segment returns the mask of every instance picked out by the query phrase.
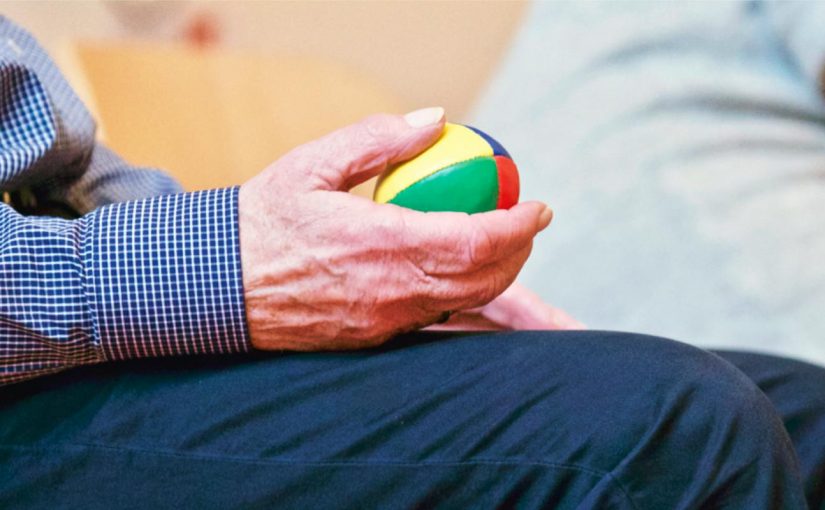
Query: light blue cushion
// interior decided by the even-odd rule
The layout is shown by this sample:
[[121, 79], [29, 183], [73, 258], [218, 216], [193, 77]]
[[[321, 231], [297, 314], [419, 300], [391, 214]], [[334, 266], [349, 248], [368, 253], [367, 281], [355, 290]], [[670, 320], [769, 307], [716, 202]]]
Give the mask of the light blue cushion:
[[651, 3], [535, 2], [501, 69], [477, 108], [473, 121], [507, 146], [522, 172], [522, 199], [543, 199], [557, 211], [553, 225], [541, 235], [520, 280], [594, 328], [629, 330], [668, 336], [704, 346], [746, 348], [779, 353], [825, 363], [825, 104], [816, 80], [825, 59], [825, 3], [781, 4], [754, 2], [655, 2]]

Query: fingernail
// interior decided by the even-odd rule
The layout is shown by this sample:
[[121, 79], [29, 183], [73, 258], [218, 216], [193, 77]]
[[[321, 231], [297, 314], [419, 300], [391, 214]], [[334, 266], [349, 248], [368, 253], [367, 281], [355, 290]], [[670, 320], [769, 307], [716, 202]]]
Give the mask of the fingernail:
[[543, 210], [540, 214], [539, 219], [539, 231], [544, 230], [550, 223], [553, 217], [553, 212], [551, 208], [545, 205]]
[[404, 119], [411, 127], [420, 128], [438, 123], [444, 116], [445, 110], [441, 107], [429, 107], [410, 112], [404, 115]]

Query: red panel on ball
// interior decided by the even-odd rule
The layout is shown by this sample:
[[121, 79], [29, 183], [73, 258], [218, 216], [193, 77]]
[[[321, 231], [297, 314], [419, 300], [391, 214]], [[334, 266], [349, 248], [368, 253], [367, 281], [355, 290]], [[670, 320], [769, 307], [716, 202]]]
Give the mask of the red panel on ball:
[[508, 209], [518, 203], [519, 195], [519, 176], [516, 166], [510, 158], [503, 156], [494, 156], [496, 162], [499, 184], [499, 194], [497, 206], [498, 209]]

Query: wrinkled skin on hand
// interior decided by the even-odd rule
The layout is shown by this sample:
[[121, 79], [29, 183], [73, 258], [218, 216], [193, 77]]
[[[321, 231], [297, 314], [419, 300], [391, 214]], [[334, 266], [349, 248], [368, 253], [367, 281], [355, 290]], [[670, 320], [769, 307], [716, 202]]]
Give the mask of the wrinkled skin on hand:
[[305, 351], [362, 348], [376, 345], [396, 334], [432, 324], [446, 311], [472, 309], [487, 304], [511, 285], [532, 249], [532, 238], [549, 224], [553, 213], [540, 202], [521, 203], [513, 208], [472, 215], [460, 213], [422, 213], [352, 195], [345, 191], [386, 169], [390, 165], [411, 158], [435, 142], [444, 126], [443, 109], [419, 110], [405, 116], [377, 115], [294, 149], [241, 187], [239, 206], [241, 255], [248, 325], [252, 343], [255, 348]]

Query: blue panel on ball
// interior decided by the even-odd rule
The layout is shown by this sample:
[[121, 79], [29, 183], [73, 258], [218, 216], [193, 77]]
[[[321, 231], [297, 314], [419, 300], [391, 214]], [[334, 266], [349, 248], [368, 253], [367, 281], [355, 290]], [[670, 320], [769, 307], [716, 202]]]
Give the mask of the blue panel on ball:
[[494, 155], [505, 156], [512, 159], [510, 155], [504, 148], [501, 144], [491, 137], [482, 131], [469, 125], [464, 125], [473, 131], [483, 138], [492, 148], [494, 152]]

